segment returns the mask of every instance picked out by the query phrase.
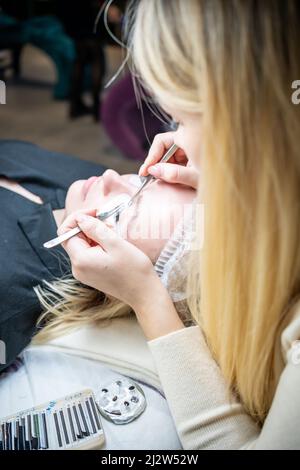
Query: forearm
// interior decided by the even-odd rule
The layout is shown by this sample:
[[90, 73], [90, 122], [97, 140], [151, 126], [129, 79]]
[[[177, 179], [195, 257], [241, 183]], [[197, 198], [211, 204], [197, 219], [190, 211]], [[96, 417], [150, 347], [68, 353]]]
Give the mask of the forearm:
[[154, 358], [161, 382], [183, 446], [186, 449], [300, 449], [300, 439], [298, 430], [300, 417], [300, 400], [299, 396], [300, 382], [300, 369], [299, 364], [294, 364], [290, 357], [280, 377], [272, 405], [262, 429], [256, 426], [253, 420], [246, 412], [244, 408], [230, 392], [218, 366], [212, 357], [199, 327], [191, 327], [157, 339], [148, 343]]
[[184, 325], [181, 320], [167, 291], [161, 283], [159, 279], [154, 279], [150, 289], [148, 284], [147, 292], [144, 292], [141, 298], [133, 308], [135, 312], [140, 325], [143, 330], [145, 335], [148, 340], [152, 340], [184, 328]]
[[237, 449], [251, 447], [259, 434], [259, 430], [240, 404], [231, 394], [219, 369], [208, 349], [199, 327], [191, 327], [157, 339], [148, 343], [154, 358], [158, 373], [184, 449]]
[[[232, 398], [230, 403], [229, 392], [217, 366], [213, 360], [208, 350], [199, 328], [185, 328], [177, 313], [168, 293], [164, 287], [149, 279], [150, 288], [139, 298], [134, 309], [146, 337], [155, 362], [158, 373], [184, 449], [233, 448], [238, 448], [251, 445], [258, 433], [258, 429], [240, 405]], [[149, 291], [156, 294], [149, 296]], [[199, 329], [199, 336], [195, 333]]]

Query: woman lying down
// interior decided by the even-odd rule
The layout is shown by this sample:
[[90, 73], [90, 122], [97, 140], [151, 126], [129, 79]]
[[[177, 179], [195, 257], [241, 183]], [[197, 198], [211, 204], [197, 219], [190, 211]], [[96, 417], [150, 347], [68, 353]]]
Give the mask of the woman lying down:
[[[49, 153], [28, 144], [0, 143], [0, 203], [3, 222], [0, 227], [1, 272], [0, 299], [0, 338], [6, 346], [6, 359], [0, 370], [6, 370], [0, 377], [0, 418], [26, 407], [25, 403], [18, 399], [19, 391], [24, 389], [24, 372], [14, 372], [16, 363], [9, 368], [34, 335], [34, 343], [43, 344], [76, 330], [80, 341], [80, 331], [89, 326], [92, 333], [101, 328], [101, 321], [108, 318], [129, 316], [130, 309], [115, 299], [107, 298], [99, 292], [81, 284], [72, 277], [69, 262], [61, 246], [51, 250], [43, 249], [43, 243], [56, 236], [57, 229], [67, 215], [75, 211], [94, 207], [100, 211], [129, 197], [135, 193], [140, 184], [140, 179], [135, 175], [121, 175], [111, 170], [103, 171], [103, 167], [62, 155]], [[195, 196], [193, 189], [184, 186], [155, 181], [148, 186], [132, 209], [121, 214], [119, 220], [108, 221], [120, 234], [147, 254], [157, 269], [163, 271], [164, 262], [172, 255], [168, 241], [191, 205]], [[45, 347], [37, 347], [25, 351], [21, 357], [31, 375], [29, 382], [33, 380], [40, 386], [27, 385], [28, 390], [35, 390], [34, 396], [27, 396], [29, 406], [36, 405], [41, 392], [40, 402], [45, 401], [44, 384], [45, 380], [50, 398], [55, 398], [59, 390], [68, 392], [70, 384], [89, 385], [88, 375], [91, 387], [95, 382], [94, 371], [97, 377], [112, 374], [106, 366], [143, 380], [153, 386], [156, 382], [131, 371], [129, 359], [125, 368], [118, 367], [118, 353], [111, 362], [106, 358], [106, 365], [78, 357], [63, 354]], [[176, 432], [164, 400], [159, 393], [145, 386], [146, 393], [151, 409], [151, 421], [162, 418], [163, 424], [171, 429], [169, 441], [156, 441], [155, 435], [149, 427], [148, 448], [175, 448], [179, 446]], [[110, 345], [111, 351], [117, 350], [121, 343], [126, 344], [126, 328], [137, 328], [132, 316], [132, 323], [116, 322], [118, 344]], [[143, 345], [140, 336], [137, 343], [132, 342], [132, 357], [139, 356], [136, 362], [149, 361], [151, 370], [152, 365], [147, 353], [146, 340]], [[108, 330], [103, 329], [103, 343], [114, 337], [113, 326]], [[34, 364], [44, 364], [33, 373], [31, 365], [34, 356]], [[128, 446], [134, 447], [138, 444], [126, 442]], [[140, 446], [147, 448], [147, 442], [143, 441]], [[136, 343], [141, 347], [141, 351], [136, 350]], [[10, 403], [6, 400], [9, 389]], [[124, 352], [130, 354], [127, 345]], [[89, 357], [95, 358], [90, 350]], [[51, 362], [55, 367], [47, 367]], [[78, 343], [78, 351], [82, 349]], [[73, 373], [79, 370], [79, 375]]]

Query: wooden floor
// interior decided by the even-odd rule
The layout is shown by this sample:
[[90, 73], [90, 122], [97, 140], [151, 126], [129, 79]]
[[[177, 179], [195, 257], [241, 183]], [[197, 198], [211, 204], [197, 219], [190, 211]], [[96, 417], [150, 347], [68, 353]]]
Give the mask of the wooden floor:
[[[64, 101], [57, 101], [53, 99], [52, 85], [55, 80], [55, 69], [49, 58], [39, 50], [31, 46], [25, 46], [22, 56], [22, 80], [16, 83], [8, 79], [6, 84], [7, 88], [6, 104], [0, 106], [0, 139], [18, 139], [32, 142], [50, 150], [62, 152], [77, 156], [85, 160], [91, 160], [123, 173], [131, 173], [136, 172], [139, 166], [135, 161], [127, 159], [117, 150], [106, 135], [100, 123], [95, 123], [90, 115], [76, 120], [68, 120], [68, 104]], [[121, 51], [110, 46], [107, 50], [108, 64], [108, 79], [117, 68], [121, 58]]]

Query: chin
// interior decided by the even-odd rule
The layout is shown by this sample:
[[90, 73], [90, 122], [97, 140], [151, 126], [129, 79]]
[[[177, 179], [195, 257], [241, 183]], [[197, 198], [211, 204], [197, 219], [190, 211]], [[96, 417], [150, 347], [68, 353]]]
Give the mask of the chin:
[[80, 209], [84, 201], [82, 194], [82, 189], [84, 184], [86, 180], [79, 180], [72, 183], [67, 192], [65, 206], [67, 210], [68, 214], [76, 210]]

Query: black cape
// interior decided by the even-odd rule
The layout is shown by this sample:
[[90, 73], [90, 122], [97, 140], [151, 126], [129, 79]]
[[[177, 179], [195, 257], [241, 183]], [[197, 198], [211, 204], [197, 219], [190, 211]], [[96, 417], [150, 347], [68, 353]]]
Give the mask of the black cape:
[[69, 187], [74, 181], [102, 174], [105, 168], [99, 165], [62, 154], [55, 153], [44, 150], [30, 143], [15, 141], [0, 141], [0, 175], [14, 180], [33, 193], [41, 197], [43, 204], [37, 204], [10, 190], [0, 187], [0, 341], [4, 341], [6, 352], [5, 364], [0, 356], [0, 371], [9, 366], [30, 341], [36, 330], [36, 322], [41, 312], [41, 307], [32, 287], [42, 284], [42, 280], [50, 281], [65, 274], [70, 273], [70, 265], [66, 254], [61, 246], [50, 250], [43, 248], [43, 243], [57, 235], [57, 229], [52, 210], [64, 208], [66, 194]]

